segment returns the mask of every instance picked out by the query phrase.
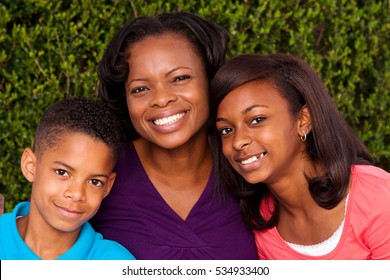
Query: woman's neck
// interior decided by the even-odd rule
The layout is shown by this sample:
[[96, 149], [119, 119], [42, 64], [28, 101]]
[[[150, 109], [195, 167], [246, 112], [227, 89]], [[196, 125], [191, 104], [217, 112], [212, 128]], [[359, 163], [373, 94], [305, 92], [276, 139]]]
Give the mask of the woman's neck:
[[212, 152], [207, 140], [207, 136], [197, 141], [193, 141], [175, 149], [164, 149], [153, 144], [143, 139], [139, 139], [133, 142], [136, 151], [146, 173], [153, 185], [165, 201], [179, 217], [185, 220], [205, 189], [209, 180], [213, 164], [213, 159]]
[[156, 145], [142, 138], [133, 141], [133, 144], [144, 168], [148, 167], [159, 170], [161, 172], [168, 174], [174, 173], [179, 176], [182, 173], [195, 172], [200, 170], [204, 170], [205, 166], [211, 167], [213, 161], [211, 148], [206, 137], [198, 137], [179, 147], [172, 149], [166, 149]]

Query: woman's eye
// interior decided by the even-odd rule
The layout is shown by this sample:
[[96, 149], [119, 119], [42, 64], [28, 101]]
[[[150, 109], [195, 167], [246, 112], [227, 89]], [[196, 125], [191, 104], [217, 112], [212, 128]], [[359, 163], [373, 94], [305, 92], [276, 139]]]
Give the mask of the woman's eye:
[[65, 176], [69, 177], [69, 176], [68, 172], [62, 169], [57, 169], [56, 168], [55, 173], [61, 176]]
[[188, 75], [181, 75], [183, 76], [178, 76], [173, 79], [173, 82], [177, 82], [185, 80], [190, 78], [190, 76]]
[[148, 90], [148, 88], [143, 86], [141, 86], [131, 89], [130, 93], [133, 94], [142, 92]]
[[257, 124], [262, 122], [267, 118], [263, 117], [258, 117], [254, 118], [251, 122], [251, 124]]
[[103, 182], [97, 179], [92, 179], [91, 178], [90, 183], [95, 186], [99, 186], [99, 187], [104, 185]]

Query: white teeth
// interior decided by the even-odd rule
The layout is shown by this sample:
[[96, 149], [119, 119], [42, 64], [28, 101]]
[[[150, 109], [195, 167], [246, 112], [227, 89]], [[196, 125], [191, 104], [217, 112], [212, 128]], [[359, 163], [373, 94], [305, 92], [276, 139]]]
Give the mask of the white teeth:
[[153, 124], [161, 126], [164, 125], [169, 125], [175, 122], [185, 116], [185, 113], [180, 113], [175, 115], [174, 115], [164, 118], [153, 120]]
[[242, 161], [241, 160], [241, 164], [245, 165], [248, 164], [249, 164], [257, 160], [258, 158], [255, 156], [252, 157], [246, 160]]
[[246, 165], [254, 162], [261, 158], [263, 158], [265, 155], [265, 153], [261, 153], [259, 157], [255, 156], [252, 157], [245, 160], [241, 161], [241, 164]]

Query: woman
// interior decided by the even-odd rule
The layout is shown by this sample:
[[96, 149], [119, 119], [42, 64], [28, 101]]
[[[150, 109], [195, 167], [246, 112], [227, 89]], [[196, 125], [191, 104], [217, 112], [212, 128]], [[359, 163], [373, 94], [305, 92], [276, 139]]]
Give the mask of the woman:
[[366, 148], [343, 119], [316, 73], [304, 62], [292, 56], [280, 54], [268, 55], [243, 55], [230, 60], [218, 71], [212, 84], [212, 105], [216, 127], [213, 137], [217, 161], [216, 170], [220, 181], [228, 186], [229, 191], [242, 198], [241, 208], [247, 222], [254, 230], [259, 257], [263, 259], [390, 259], [390, 174], [372, 165], [372, 159]]
[[208, 140], [207, 122], [209, 115], [209, 81], [224, 61], [229, 36], [223, 28], [190, 13], [179, 12], [150, 17], [140, 17], [126, 24], [111, 41], [99, 65], [100, 95], [123, 118], [123, 127], [128, 137], [127, 143], [123, 145], [116, 169], [117, 177], [111, 194], [104, 200], [100, 209], [92, 222], [96, 230], [106, 238], [115, 240], [130, 250], [137, 259], [257, 259], [253, 234], [245, 225], [239, 211], [238, 201], [232, 197], [222, 200], [215, 193], [212, 152]]

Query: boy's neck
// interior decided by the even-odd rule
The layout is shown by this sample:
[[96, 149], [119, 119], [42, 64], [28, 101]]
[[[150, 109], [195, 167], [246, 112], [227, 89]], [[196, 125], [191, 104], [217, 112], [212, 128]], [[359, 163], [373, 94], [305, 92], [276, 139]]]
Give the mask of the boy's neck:
[[76, 242], [80, 232], [80, 229], [76, 231], [68, 233], [66, 232], [60, 232], [54, 229], [48, 230], [47, 231], [47, 227], [42, 227], [35, 223], [31, 221], [29, 213], [28, 215], [18, 218], [16, 222], [18, 231], [21, 237], [29, 248], [39, 257], [44, 260], [48, 260], [55, 259], [59, 257], [68, 251], [74, 244]]

